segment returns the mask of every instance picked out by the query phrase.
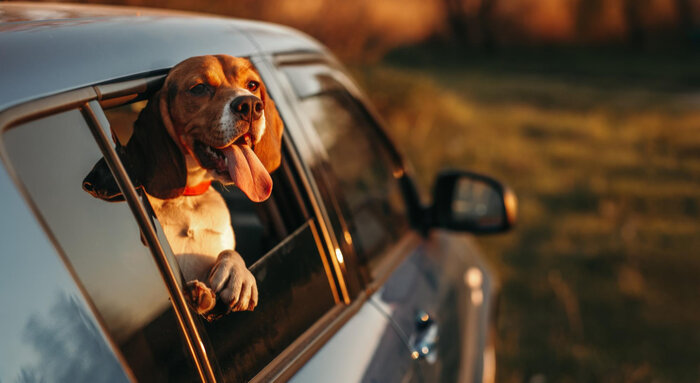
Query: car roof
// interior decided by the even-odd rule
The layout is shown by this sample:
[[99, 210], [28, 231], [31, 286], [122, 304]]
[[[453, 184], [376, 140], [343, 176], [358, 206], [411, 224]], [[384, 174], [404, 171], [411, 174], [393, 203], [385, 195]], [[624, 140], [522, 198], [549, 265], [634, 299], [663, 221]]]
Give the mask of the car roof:
[[206, 54], [227, 54], [238, 56], [287, 52], [313, 52], [326, 51], [321, 44], [294, 29], [268, 23], [181, 12], [141, 8], [58, 4], [2, 3], [0, 7], [0, 80], [3, 85], [0, 89], [0, 111], [22, 102], [81, 87], [136, 75], [166, 70], [186, 58]]

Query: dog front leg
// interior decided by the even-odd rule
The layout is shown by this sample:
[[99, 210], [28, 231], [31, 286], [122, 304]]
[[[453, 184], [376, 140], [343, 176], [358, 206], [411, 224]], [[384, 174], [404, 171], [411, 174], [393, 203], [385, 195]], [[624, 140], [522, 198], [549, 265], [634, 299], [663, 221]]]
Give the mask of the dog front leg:
[[224, 250], [219, 255], [216, 262], [209, 275], [209, 284], [214, 292], [218, 293], [221, 300], [229, 306], [232, 311], [251, 311], [257, 306], [258, 300], [258, 292], [255, 278], [252, 273], [248, 270], [242, 257], [235, 250]]

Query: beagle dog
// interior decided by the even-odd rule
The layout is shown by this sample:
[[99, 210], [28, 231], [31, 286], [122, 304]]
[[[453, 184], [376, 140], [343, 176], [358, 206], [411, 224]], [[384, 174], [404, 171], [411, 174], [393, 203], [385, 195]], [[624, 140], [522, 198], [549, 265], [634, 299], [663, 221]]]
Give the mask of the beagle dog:
[[[209, 186], [214, 181], [238, 187], [253, 201], [260, 202], [269, 198], [273, 186], [270, 173], [280, 165], [283, 123], [259, 75], [248, 60], [225, 55], [190, 57], [173, 67], [166, 78], [163, 87], [152, 96], [134, 124], [133, 134], [125, 146], [120, 145], [118, 139], [116, 149], [135, 186], [143, 188], [170, 244], [187, 285], [186, 295], [197, 312], [205, 315], [211, 312], [218, 298], [226, 305], [227, 311], [253, 310], [259, 301], [255, 278], [245, 265], [243, 258], [235, 250], [235, 239], [228, 210], [222, 196]], [[83, 181], [83, 189], [95, 197], [109, 201], [124, 200], [105, 162], [102, 158]]]

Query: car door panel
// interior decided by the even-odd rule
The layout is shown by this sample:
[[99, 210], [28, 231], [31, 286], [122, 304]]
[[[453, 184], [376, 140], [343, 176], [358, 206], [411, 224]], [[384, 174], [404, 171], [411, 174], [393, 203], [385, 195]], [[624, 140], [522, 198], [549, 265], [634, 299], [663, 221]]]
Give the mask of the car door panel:
[[[407, 257], [392, 273], [381, 289], [373, 298], [383, 311], [396, 325], [397, 330], [405, 339], [418, 361], [421, 373], [425, 380], [430, 382], [481, 381], [484, 373], [482, 351], [486, 345], [492, 293], [492, 281], [488, 269], [477, 256], [478, 251], [469, 237], [437, 231], [424, 240], [420, 240]], [[426, 313], [430, 317], [426, 320], [422, 319]]]
[[310, 382], [332, 382], [336, 383], [351, 382], [369, 382], [373, 383], [388, 382], [413, 382], [418, 378], [404, 341], [395, 330], [390, 320], [371, 302], [367, 301], [362, 306], [343, 326], [296, 374], [290, 381], [295, 383]]

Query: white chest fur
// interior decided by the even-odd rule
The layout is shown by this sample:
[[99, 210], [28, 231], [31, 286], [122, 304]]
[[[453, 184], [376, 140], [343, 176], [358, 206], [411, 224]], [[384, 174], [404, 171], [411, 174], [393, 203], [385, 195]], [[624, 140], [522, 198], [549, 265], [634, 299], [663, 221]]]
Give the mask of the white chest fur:
[[209, 272], [221, 251], [235, 249], [235, 241], [228, 209], [221, 195], [211, 188], [204, 193], [196, 196], [182, 196], [177, 198], [164, 200], [158, 199], [149, 195], [149, 200], [168, 240], [186, 280], [198, 279], [206, 281]]

